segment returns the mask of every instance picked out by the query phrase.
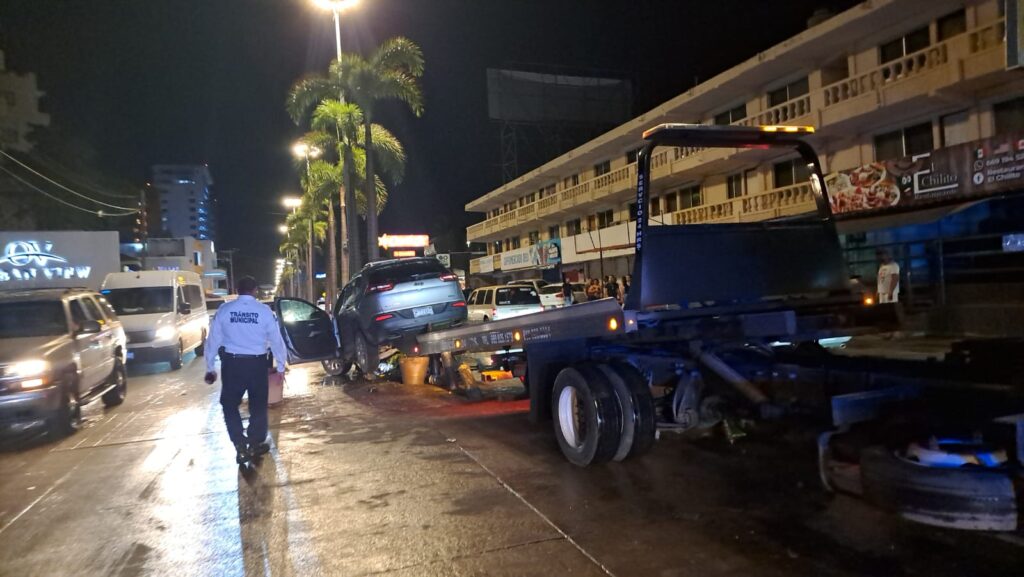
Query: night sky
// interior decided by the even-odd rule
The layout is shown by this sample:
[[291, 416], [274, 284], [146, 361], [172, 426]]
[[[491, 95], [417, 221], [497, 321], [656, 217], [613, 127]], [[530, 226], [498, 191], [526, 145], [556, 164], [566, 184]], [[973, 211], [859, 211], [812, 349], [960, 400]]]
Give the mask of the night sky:
[[[279, 237], [275, 228], [283, 219], [280, 196], [298, 193], [297, 173], [289, 152], [290, 143], [305, 131], [290, 120], [282, 107], [289, 87], [302, 75], [324, 71], [335, 52], [332, 18], [305, 0], [1, 0], [0, 5], [0, 43], [10, 70], [35, 72], [45, 96], [42, 106], [56, 129], [88, 143], [97, 151], [101, 171], [141, 184], [147, 180], [149, 165], [161, 163], [209, 163], [220, 203], [218, 248], [241, 248], [235, 268], [269, 282]], [[342, 50], [367, 52], [388, 36], [404, 35], [418, 43], [425, 53], [425, 114], [419, 119], [399, 107], [385, 106], [377, 119], [400, 137], [410, 158], [405, 181], [394, 191], [382, 217], [381, 232], [425, 232], [436, 234], [480, 220], [462, 211], [464, 203], [501, 185], [499, 130], [487, 117], [485, 71], [488, 66], [525, 69], [561, 67], [568, 73], [604, 73], [633, 80], [637, 115], [719, 72], [801, 31], [816, 7], [847, 8], [855, 3], [848, 0], [715, 0], [362, 0], [360, 7], [343, 17]]]

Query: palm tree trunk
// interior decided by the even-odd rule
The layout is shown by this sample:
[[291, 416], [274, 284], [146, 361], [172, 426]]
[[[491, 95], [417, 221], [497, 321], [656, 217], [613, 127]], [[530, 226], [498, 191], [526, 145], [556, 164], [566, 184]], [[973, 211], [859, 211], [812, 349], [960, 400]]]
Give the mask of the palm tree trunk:
[[335, 232], [335, 216], [333, 202], [328, 202], [328, 222], [329, 252], [327, 272], [326, 300], [326, 304], [329, 310], [333, 310], [335, 299], [335, 290], [338, 285], [337, 280], [337, 238]]
[[346, 203], [348, 204], [347, 216], [348, 234], [347, 233], [349, 267], [352, 274], [362, 269], [360, 239], [358, 223], [358, 208], [356, 204], [355, 191], [353, 180], [354, 161], [350, 150], [346, 150], [343, 171], [343, 177]]
[[376, 184], [373, 154], [372, 122], [370, 111], [364, 108], [364, 144], [366, 156], [365, 170], [366, 174], [365, 183], [365, 193], [367, 201], [367, 225], [368, 261], [373, 262], [380, 259], [378, 244], [378, 221]]
[[[349, 219], [348, 215], [352, 210], [347, 204], [346, 200], [348, 196], [347, 190], [347, 186], [343, 186], [339, 192], [340, 210], [339, 218], [340, 226], [340, 258], [341, 274], [340, 283], [336, 287], [347, 284], [350, 276], [349, 259], [348, 255], [351, 249], [348, 242], [349, 232]], [[337, 265], [339, 254], [331, 255], [332, 264]]]
[[313, 217], [312, 213], [307, 220], [307, 230], [306, 259], [306, 298], [311, 302], [315, 304], [317, 299], [314, 293], [314, 280], [315, 274], [313, 268]]

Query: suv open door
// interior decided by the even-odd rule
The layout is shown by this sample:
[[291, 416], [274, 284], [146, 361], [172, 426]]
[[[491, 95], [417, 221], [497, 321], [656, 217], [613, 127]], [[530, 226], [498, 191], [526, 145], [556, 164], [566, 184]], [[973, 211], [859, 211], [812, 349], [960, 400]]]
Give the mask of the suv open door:
[[273, 308], [288, 351], [288, 364], [297, 364], [334, 359], [340, 356], [339, 343], [333, 320], [327, 313], [315, 305], [301, 299], [293, 298], [279, 298], [274, 301]]

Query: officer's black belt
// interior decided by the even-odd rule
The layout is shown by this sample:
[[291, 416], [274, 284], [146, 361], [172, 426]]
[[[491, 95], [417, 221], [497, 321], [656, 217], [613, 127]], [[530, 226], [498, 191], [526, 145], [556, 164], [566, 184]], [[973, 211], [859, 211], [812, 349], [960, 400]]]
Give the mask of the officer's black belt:
[[226, 358], [241, 359], [248, 359], [267, 358], [267, 353], [259, 354], [238, 354], [230, 353], [225, 351], [221, 354]]

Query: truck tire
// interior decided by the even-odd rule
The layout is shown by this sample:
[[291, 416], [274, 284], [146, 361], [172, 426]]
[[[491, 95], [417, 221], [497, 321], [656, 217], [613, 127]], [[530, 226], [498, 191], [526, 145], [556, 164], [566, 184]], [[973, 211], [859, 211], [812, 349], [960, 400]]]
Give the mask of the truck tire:
[[1017, 526], [1017, 504], [1012, 481], [1005, 469], [988, 469], [973, 467], [935, 467], [924, 465], [899, 457], [894, 451], [882, 446], [870, 446], [861, 452], [861, 473], [865, 497], [876, 504], [896, 512], [904, 518], [931, 525], [953, 528], [983, 530], [1015, 530]]
[[110, 378], [110, 382], [114, 387], [102, 395], [102, 400], [105, 407], [112, 407], [122, 404], [126, 397], [127, 379], [125, 370], [121, 361], [117, 360], [113, 371]]
[[[632, 422], [631, 445], [625, 455], [620, 458], [618, 453], [615, 459], [620, 461], [629, 457], [639, 457], [650, 451], [654, 444], [656, 436], [656, 411], [652, 394], [645, 380], [636, 369], [625, 363], [614, 362], [605, 366], [612, 371], [624, 388], [629, 397], [632, 414], [628, 414], [623, 403], [623, 423]], [[611, 379], [614, 386], [619, 389], [615, 379]]]
[[77, 386], [74, 381], [69, 381], [67, 385], [61, 388], [61, 398], [57, 409], [47, 422], [48, 434], [54, 439], [59, 439], [72, 434], [79, 428], [81, 416], [81, 410], [75, 390]]
[[622, 416], [613, 386], [599, 369], [588, 363], [582, 363], [561, 370], [555, 380], [551, 401], [555, 435], [561, 450], [569, 461], [578, 466], [607, 462], [616, 455], [620, 442]]

